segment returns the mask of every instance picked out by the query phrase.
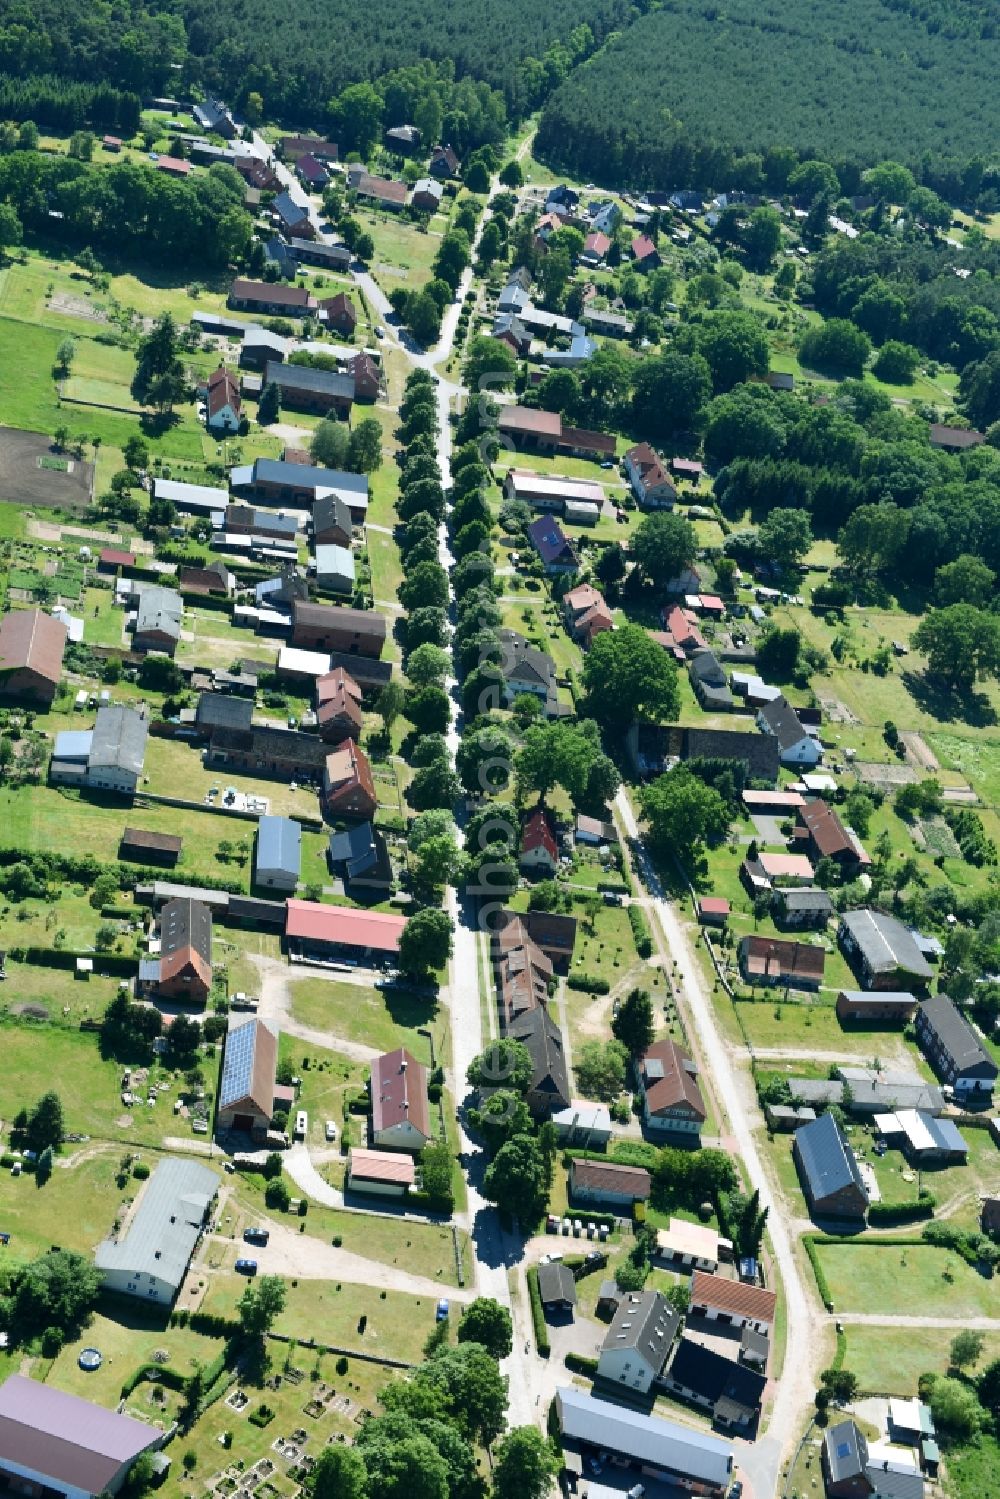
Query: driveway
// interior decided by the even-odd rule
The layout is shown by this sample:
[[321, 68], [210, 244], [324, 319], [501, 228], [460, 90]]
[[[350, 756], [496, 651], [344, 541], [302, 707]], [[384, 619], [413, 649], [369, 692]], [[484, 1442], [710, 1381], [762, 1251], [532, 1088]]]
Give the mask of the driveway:
[[[297, 977], [324, 982], [353, 984], [367, 989], [371, 987], [375, 976], [367, 971], [351, 970], [333, 973], [323, 969], [311, 969], [297, 973], [281, 960], [258, 954], [246, 954], [257, 969], [260, 979], [260, 992], [257, 1016], [262, 1020], [274, 1022], [281, 1031], [314, 1045], [332, 1048], [352, 1060], [369, 1064], [380, 1054], [377, 1049], [338, 1037], [334, 1029], [318, 1029], [304, 1025], [294, 1019], [291, 1008], [291, 985]], [[331, 1021], [336, 1018], [331, 1004]]]

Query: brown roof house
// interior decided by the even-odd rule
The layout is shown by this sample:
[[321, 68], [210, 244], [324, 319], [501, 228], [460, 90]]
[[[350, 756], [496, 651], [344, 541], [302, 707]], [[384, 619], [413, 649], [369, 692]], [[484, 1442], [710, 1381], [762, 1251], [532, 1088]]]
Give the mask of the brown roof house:
[[374, 1151], [354, 1147], [349, 1151], [347, 1186], [353, 1192], [398, 1198], [405, 1196], [410, 1187], [414, 1185], [416, 1177], [416, 1166], [412, 1157], [402, 1152]]
[[318, 678], [316, 684], [316, 714], [322, 739], [328, 744], [338, 744], [346, 738], [359, 739], [363, 725], [362, 692], [357, 682], [341, 667]]
[[158, 1427], [111, 1410], [14, 1372], [0, 1387], [0, 1473], [14, 1492], [36, 1495], [64, 1495], [79, 1499], [119, 1492], [140, 1455], [160, 1448], [165, 1433]]
[[427, 1070], [403, 1047], [376, 1058], [372, 1065], [371, 1081], [372, 1141], [379, 1148], [418, 1153], [433, 1139], [427, 1090]]
[[553, 963], [532, 940], [520, 920], [516, 919], [499, 932], [494, 953], [494, 969], [502, 1025], [508, 1029], [519, 1016], [548, 1003], [550, 983], [554, 975]]
[[347, 371], [354, 381], [356, 401], [375, 402], [383, 392], [383, 378], [379, 365], [371, 355], [365, 352], [359, 352], [347, 361]]
[[637, 1090], [642, 1101], [642, 1117], [645, 1128], [652, 1135], [682, 1135], [697, 1140], [706, 1117], [706, 1110], [697, 1079], [697, 1071], [691, 1059], [669, 1038], [653, 1043], [637, 1064]]
[[541, 872], [551, 876], [556, 872], [559, 862], [558, 845], [549, 815], [545, 809], [539, 806], [526, 816], [522, 826], [521, 845], [519, 864], [522, 869], [537, 873]]
[[798, 822], [792, 837], [815, 860], [829, 858], [846, 870], [869, 866], [871, 861], [857, 837], [843, 825], [835, 810], [820, 798], [807, 803], [798, 811]]
[[614, 628], [613, 617], [602, 594], [589, 583], [583, 583], [568, 591], [563, 598], [563, 605], [569, 631], [573, 638], [585, 648], [589, 648], [598, 634]]
[[281, 283], [259, 282], [238, 278], [231, 285], [227, 303], [232, 309], [280, 317], [295, 316], [305, 316], [315, 313], [317, 306], [315, 298], [304, 288]]
[[644, 442], [633, 447], [625, 455], [626, 472], [637, 502], [643, 508], [672, 508], [677, 498], [675, 486], [662, 460], [649, 443]]
[[321, 300], [319, 304], [319, 320], [332, 330], [348, 335], [353, 335], [358, 321], [357, 311], [351, 298], [346, 292], [338, 292], [334, 296]]
[[752, 984], [818, 989], [823, 977], [825, 958], [824, 950], [818, 946], [756, 934], [742, 937], [738, 949], [740, 970], [744, 980]]
[[118, 858], [143, 865], [153, 865], [161, 867], [175, 867], [183, 847], [183, 838], [179, 836], [126, 827], [120, 840]]
[[60, 681], [64, 652], [68, 634], [66, 626], [40, 610], [18, 610], [5, 614], [0, 622], [0, 697], [6, 700], [20, 700], [48, 707], [53, 701]]
[[211, 432], [235, 434], [239, 432], [241, 417], [241, 402], [239, 381], [225, 367], [221, 366], [207, 380], [205, 388], [206, 412], [206, 425]]
[[279, 1097], [276, 1080], [278, 1042], [276, 1034], [258, 1018], [247, 1018], [231, 1024], [226, 1038], [218, 1100], [217, 1129], [220, 1133], [235, 1129], [263, 1139], [270, 1126], [278, 1102], [284, 1106], [295, 1098]]
[[385, 617], [377, 612], [314, 603], [296, 599], [293, 605], [292, 644], [305, 649], [336, 652], [376, 659], [380, 658], [385, 644], [387, 629]]
[[709, 1320], [737, 1328], [748, 1326], [757, 1331], [768, 1333], [774, 1324], [777, 1298], [776, 1291], [696, 1270], [692, 1275], [689, 1314], [696, 1314]]
[[363, 750], [350, 739], [346, 739], [340, 746], [326, 757], [323, 775], [322, 800], [325, 814], [330, 818], [371, 819], [377, 810], [378, 800], [370, 765]]
[[572, 1202], [620, 1208], [630, 1210], [635, 1202], [648, 1200], [651, 1189], [651, 1175], [645, 1168], [621, 1165], [614, 1162], [586, 1160], [572, 1157], [570, 1167], [570, 1197]]
[[204, 1004], [212, 988], [212, 917], [208, 906], [191, 897], [180, 897], [164, 903], [159, 916], [159, 956], [140, 960], [140, 988], [159, 997]]

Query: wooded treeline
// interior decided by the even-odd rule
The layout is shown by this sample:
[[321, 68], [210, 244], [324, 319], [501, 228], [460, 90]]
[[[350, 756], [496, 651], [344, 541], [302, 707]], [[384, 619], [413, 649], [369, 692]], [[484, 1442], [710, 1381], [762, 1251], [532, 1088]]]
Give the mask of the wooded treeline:
[[833, 163], [843, 176], [887, 157], [909, 163], [926, 181], [942, 162], [964, 162], [988, 149], [1000, 126], [1000, 96], [994, 84], [1000, 68], [995, 7], [975, 0], [916, 5], [916, 0], [731, 0], [724, 12], [706, 0], [666, 0], [662, 8], [636, 22], [566, 80], [546, 102], [537, 143], [547, 159], [579, 175], [655, 188], [731, 185], [734, 162], [777, 146], [792, 147], [801, 159], [816, 157]]

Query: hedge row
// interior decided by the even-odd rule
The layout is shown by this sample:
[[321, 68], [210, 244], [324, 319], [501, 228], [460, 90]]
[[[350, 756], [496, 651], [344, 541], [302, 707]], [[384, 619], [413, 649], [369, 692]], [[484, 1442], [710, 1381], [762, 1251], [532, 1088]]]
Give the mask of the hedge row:
[[567, 986], [571, 989], [595, 995], [603, 995], [608, 993], [610, 989], [609, 981], [592, 975], [582, 974], [570, 974], [567, 979]]
[[652, 940], [649, 927], [641, 908], [631, 903], [627, 909], [637, 952], [641, 958], [649, 958], [652, 953]]
[[538, 1268], [532, 1265], [527, 1271], [527, 1280], [536, 1348], [539, 1356], [547, 1358], [550, 1353], [550, 1345], [538, 1283]]
[[814, 1273], [818, 1290], [826, 1310], [832, 1312], [834, 1308], [833, 1299], [816, 1251], [816, 1241], [823, 1242], [838, 1243], [842, 1241], [824, 1236], [805, 1235], [802, 1241]]
[[587, 1357], [571, 1351], [565, 1355], [564, 1360], [566, 1368], [573, 1372], [592, 1378], [596, 1377], [598, 1366], [598, 1359]]
[[936, 1201], [932, 1193], [925, 1192], [914, 1202], [893, 1204], [882, 1202], [869, 1204], [868, 1221], [871, 1226], [903, 1224], [933, 1217]]

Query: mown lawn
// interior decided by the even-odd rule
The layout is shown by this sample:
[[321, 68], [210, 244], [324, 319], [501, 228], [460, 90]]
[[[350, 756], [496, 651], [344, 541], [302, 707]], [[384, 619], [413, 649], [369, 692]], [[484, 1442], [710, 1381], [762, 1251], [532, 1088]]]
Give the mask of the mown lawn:
[[[958, 1329], [921, 1328], [916, 1338], [912, 1329], [848, 1324], [844, 1327], [848, 1347], [844, 1365], [857, 1375], [862, 1390], [904, 1396], [916, 1395], [919, 1376], [926, 1372], [945, 1374], [948, 1368], [950, 1346]], [[975, 1374], [1000, 1353], [1000, 1334], [986, 1334], [983, 1354], [970, 1372]]]
[[[123, 1382], [135, 1368], [151, 1361], [156, 1350], [164, 1350], [169, 1368], [188, 1376], [198, 1364], [209, 1364], [223, 1348], [223, 1340], [202, 1335], [186, 1327], [169, 1326], [165, 1313], [137, 1302], [132, 1306], [123, 1298], [95, 1314], [80, 1338], [66, 1345], [48, 1369], [46, 1380], [59, 1388], [110, 1408], [117, 1408]], [[144, 1381], [129, 1398], [125, 1410], [146, 1419], [163, 1421], [164, 1406], [152, 1398], [156, 1386]], [[77, 1358], [84, 1347], [96, 1346], [105, 1358], [99, 1370], [88, 1372], [80, 1369]]]
[[434, 1028], [436, 1034], [444, 1021], [434, 1001], [388, 990], [381, 992], [358, 985], [315, 979], [300, 979], [291, 984], [292, 1013], [295, 1020], [310, 1028], [329, 1032], [334, 1048], [337, 1038], [372, 1047], [381, 1052], [406, 1045], [420, 1062], [430, 1063], [430, 1050], [426, 1037], [417, 1034], [420, 1029]]
[[823, 1244], [815, 1246], [837, 1311], [877, 1313], [891, 1309], [894, 1314], [918, 1316], [925, 1313], [942, 1317], [993, 1316], [996, 1311], [996, 1289], [952, 1251], [914, 1241], [912, 1245], [845, 1244]]
[[[67, 1168], [58, 1163], [46, 1185], [38, 1187], [32, 1174], [14, 1178], [4, 1171], [0, 1184], [0, 1229], [12, 1235], [7, 1254], [18, 1259], [31, 1259], [55, 1245], [89, 1256], [110, 1230], [123, 1199], [135, 1196], [141, 1184], [132, 1177], [123, 1192], [115, 1183], [121, 1153], [116, 1149]], [[66, 1109], [68, 1126], [77, 1117], [65, 1079], [59, 1078], [58, 1087]], [[35, 1073], [31, 1087], [17, 1097], [32, 1104], [45, 1088]], [[62, 1151], [64, 1160], [83, 1147], [67, 1144]], [[40, 1049], [39, 1066], [54, 1052]], [[3, 1029], [5, 1053], [10, 1029]]]

